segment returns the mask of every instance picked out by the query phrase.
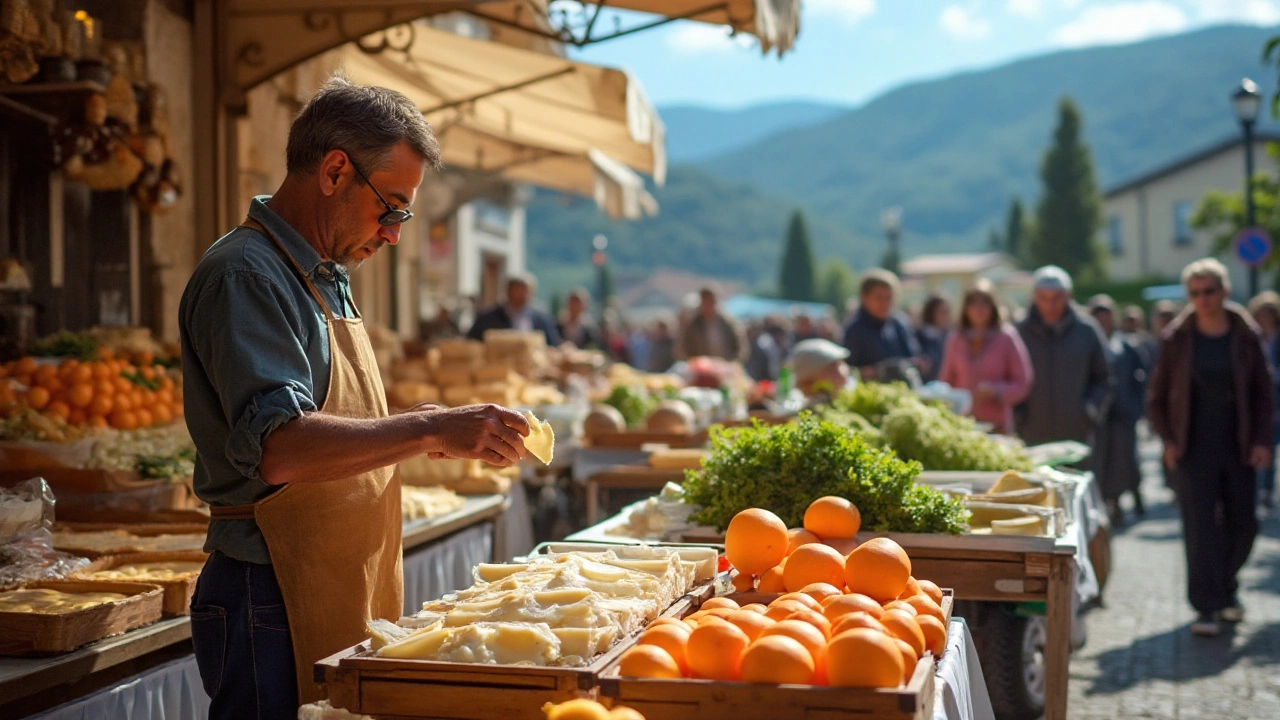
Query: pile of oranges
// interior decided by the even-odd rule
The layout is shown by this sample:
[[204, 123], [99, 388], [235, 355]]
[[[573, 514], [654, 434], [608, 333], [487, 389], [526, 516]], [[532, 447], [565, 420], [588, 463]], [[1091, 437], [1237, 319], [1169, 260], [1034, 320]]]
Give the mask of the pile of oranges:
[[574, 699], [558, 704], [546, 703], [542, 708], [547, 720], [645, 720], [644, 716], [634, 709], [623, 706], [616, 706], [610, 709], [593, 700], [587, 699]]
[[[640, 635], [635, 646], [621, 656], [618, 670], [622, 676], [675, 679], [692, 678], [759, 683], [875, 688], [896, 687], [909, 681], [921, 657], [928, 653], [940, 658], [947, 640], [942, 591], [936, 584], [912, 577], [910, 560], [900, 545], [887, 538], [874, 538], [858, 546], [852, 539], [859, 525], [856, 508], [841, 498], [820, 498], [805, 515], [805, 530], [788, 532], [781, 520], [767, 510], [749, 509], [734, 517], [726, 534], [727, 556], [738, 572], [733, 581], [740, 592], [783, 593], [768, 603], [740, 604], [730, 597], [714, 597], [684, 619], [659, 618]], [[848, 533], [845, 537], [823, 537], [819, 532], [830, 535]]]
[[29, 356], [0, 366], [0, 415], [7, 418], [26, 407], [53, 420], [64, 422], [73, 427], [112, 428], [130, 430], [167, 424], [181, 417], [183, 412], [181, 389], [167, 373], [166, 369], [145, 355], [128, 360], [115, 358], [110, 350], [103, 348], [98, 360], [83, 362], [70, 358], [58, 364], [42, 364]]

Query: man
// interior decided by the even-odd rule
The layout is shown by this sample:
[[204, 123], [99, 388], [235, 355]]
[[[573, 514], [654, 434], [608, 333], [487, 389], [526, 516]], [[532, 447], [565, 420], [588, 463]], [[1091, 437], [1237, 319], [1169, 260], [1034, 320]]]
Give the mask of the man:
[[1106, 338], [1110, 371], [1115, 383], [1114, 400], [1107, 411], [1098, 435], [1097, 479], [1113, 526], [1120, 527], [1124, 522], [1124, 513], [1118, 500], [1126, 493], [1132, 493], [1135, 516], [1141, 518], [1146, 514], [1140, 488], [1141, 475], [1137, 455], [1137, 423], [1145, 413], [1147, 367], [1140, 352], [1126, 333], [1117, 332], [1115, 303], [1111, 297], [1104, 294], [1091, 298], [1088, 305], [1090, 313]]
[[643, 367], [650, 372], [661, 373], [667, 372], [676, 363], [676, 341], [671, 329], [671, 321], [666, 317], [659, 317], [654, 321], [649, 334], [649, 348], [646, 361]]
[[732, 361], [745, 361], [748, 347], [739, 325], [719, 310], [717, 291], [711, 287], [704, 287], [699, 291], [697, 308], [688, 322], [682, 329], [679, 347], [679, 360], [702, 356], [720, 358]]
[[796, 386], [806, 397], [808, 406], [829, 402], [833, 394], [844, 390], [850, 383], [849, 367], [846, 361], [849, 356], [849, 350], [835, 343], [818, 337], [798, 342], [793, 349], [789, 362], [793, 370]]
[[298, 705], [321, 697], [311, 675], [315, 661], [362, 640], [368, 619], [396, 619], [402, 612], [400, 487], [394, 464], [415, 455], [477, 459], [508, 467], [523, 458], [528, 425], [519, 414], [490, 405], [443, 410], [424, 405], [390, 417], [370, 342], [351, 298], [348, 274], [385, 245], [396, 243], [426, 169], [440, 167], [439, 146], [419, 111], [400, 93], [333, 78], [304, 107], [291, 127], [286, 153], [287, 176], [274, 195], [254, 198], [243, 224], [213, 244], [197, 266], [183, 295], [180, 313], [186, 420], [197, 449], [194, 491], [213, 508], [205, 549], [210, 554], [192, 599], [191, 627], [195, 654], [214, 720], [296, 718]]
[[1015, 425], [1019, 436], [1029, 445], [1065, 440], [1093, 443], [1097, 426], [1104, 418], [1110, 400], [1112, 384], [1104, 342], [1097, 325], [1072, 302], [1073, 282], [1065, 271], [1055, 266], [1045, 266], [1033, 274], [1033, 302], [1024, 320], [1016, 325], [1030, 358], [1036, 380], [1027, 398], [1015, 411]]
[[885, 381], [902, 378], [898, 368], [904, 360], [919, 366], [924, 365], [916, 338], [900, 315], [894, 312], [896, 295], [899, 284], [897, 276], [885, 269], [869, 269], [864, 275], [860, 287], [859, 306], [844, 331], [842, 344], [850, 353], [848, 362], [858, 370], [862, 379]]
[[506, 290], [506, 302], [479, 314], [467, 334], [468, 338], [482, 341], [487, 330], [516, 330], [526, 332], [543, 332], [548, 347], [555, 347], [561, 344], [561, 337], [554, 321], [550, 316], [532, 307], [530, 303], [537, 282], [531, 274], [517, 274], [508, 279]]
[[563, 315], [557, 328], [563, 342], [572, 344], [579, 349], [604, 349], [604, 344], [601, 332], [595, 327], [587, 313], [590, 297], [585, 289], [576, 289], [568, 297]]

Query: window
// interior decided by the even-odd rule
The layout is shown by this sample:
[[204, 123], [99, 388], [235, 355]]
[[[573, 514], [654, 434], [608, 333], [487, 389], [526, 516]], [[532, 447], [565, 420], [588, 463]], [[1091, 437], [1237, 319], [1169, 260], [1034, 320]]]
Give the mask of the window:
[[472, 202], [475, 209], [475, 224], [476, 228], [506, 239], [509, 235], [512, 212], [507, 207], [499, 205], [484, 199], [479, 199]]
[[1174, 204], [1173, 212], [1174, 230], [1173, 245], [1182, 246], [1190, 245], [1192, 241], [1192, 231], [1190, 220], [1193, 210], [1192, 203], [1188, 201], [1179, 201]]
[[1117, 257], [1122, 256], [1124, 252], [1122, 229], [1122, 221], [1119, 216], [1113, 215], [1108, 220], [1107, 230], [1108, 244], [1111, 255]]

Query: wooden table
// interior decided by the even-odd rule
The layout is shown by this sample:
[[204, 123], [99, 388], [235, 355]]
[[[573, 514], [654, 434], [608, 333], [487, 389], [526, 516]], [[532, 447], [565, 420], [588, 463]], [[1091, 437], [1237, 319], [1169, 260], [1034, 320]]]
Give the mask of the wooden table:
[[606, 468], [588, 477], [585, 484], [586, 500], [586, 521], [589, 527], [595, 525], [600, 519], [599, 494], [601, 489], [653, 490], [656, 494], [669, 482], [681, 483], [684, 479], [684, 469], [659, 469], [644, 465], [620, 465]]

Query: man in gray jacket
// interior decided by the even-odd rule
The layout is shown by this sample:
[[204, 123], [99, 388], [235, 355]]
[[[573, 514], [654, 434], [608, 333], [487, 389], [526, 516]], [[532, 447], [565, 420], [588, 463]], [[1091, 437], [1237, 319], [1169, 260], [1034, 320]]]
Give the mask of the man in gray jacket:
[[1112, 382], [1104, 340], [1094, 320], [1072, 302], [1073, 283], [1069, 275], [1057, 266], [1045, 266], [1034, 273], [1033, 303], [1026, 318], [1017, 327], [1031, 360], [1036, 380], [1026, 400], [1015, 411], [1015, 422], [1018, 434], [1029, 446], [1066, 439], [1093, 444], [1097, 425], [1105, 418], [1112, 392]]

